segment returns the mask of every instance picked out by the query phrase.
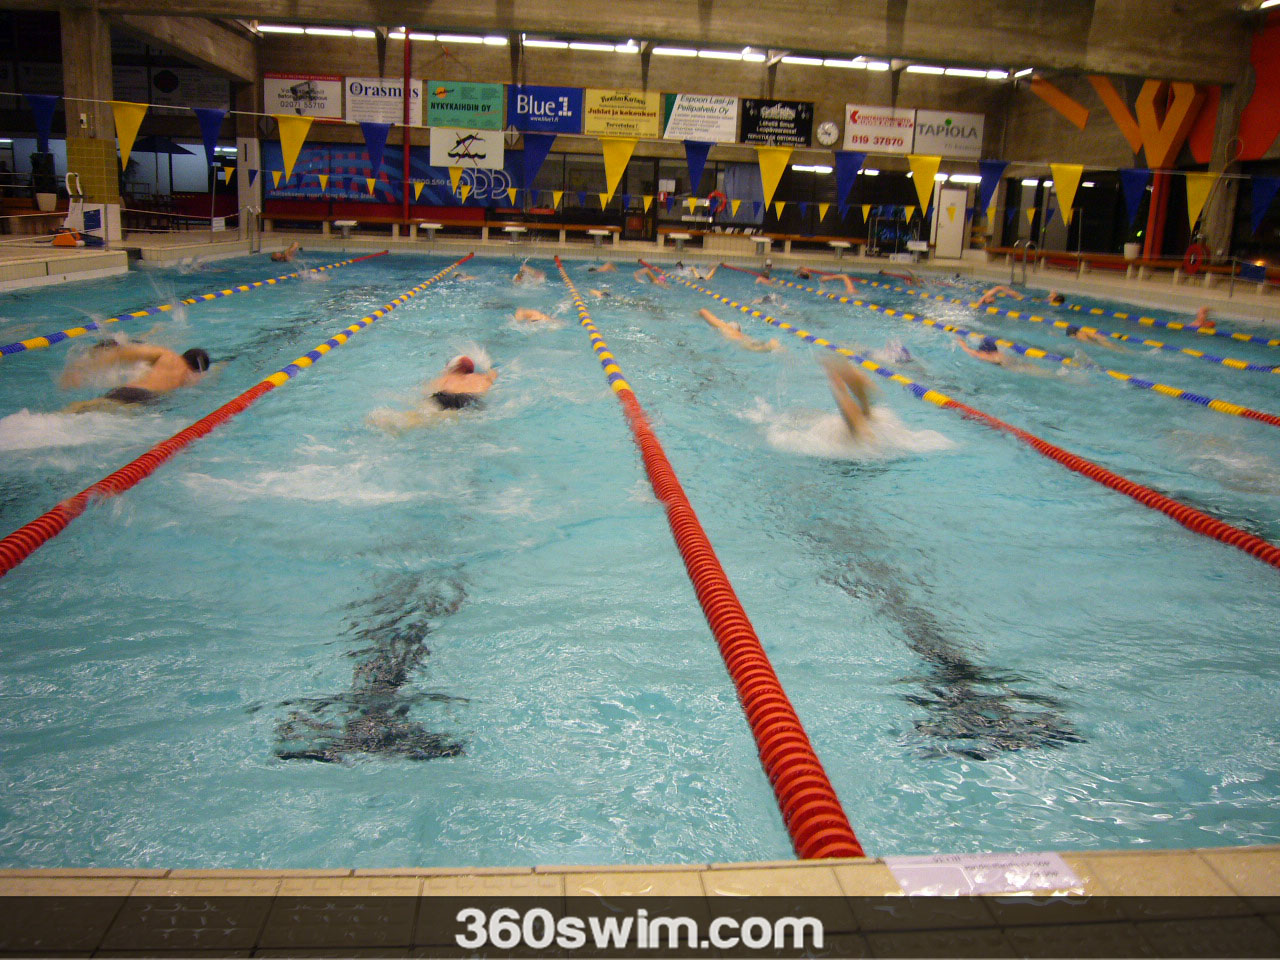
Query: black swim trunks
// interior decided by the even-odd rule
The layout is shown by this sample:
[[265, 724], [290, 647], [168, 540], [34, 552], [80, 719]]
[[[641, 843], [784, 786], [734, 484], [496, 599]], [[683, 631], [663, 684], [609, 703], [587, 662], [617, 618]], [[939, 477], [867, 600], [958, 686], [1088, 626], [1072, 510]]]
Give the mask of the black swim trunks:
[[121, 386], [108, 391], [102, 398], [124, 404], [148, 404], [156, 402], [159, 398], [159, 394], [143, 388], [128, 386]]
[[459, 410], [479, 403], [481, 397], [477, 394], [445, 392], [441, 391], [433, 394], [432, 397], [443, 410]]

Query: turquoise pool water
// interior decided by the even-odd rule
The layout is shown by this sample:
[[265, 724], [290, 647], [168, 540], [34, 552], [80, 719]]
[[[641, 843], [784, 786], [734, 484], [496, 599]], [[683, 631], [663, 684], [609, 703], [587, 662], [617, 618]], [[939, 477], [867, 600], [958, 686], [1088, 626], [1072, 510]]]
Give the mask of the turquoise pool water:
[[[96, 506], [0, 582], [0, 857], [5, 866], [289, 867], [707, 861], [786, 858], [792, 851], [744, 719], [621, 414], [549, 260], [545, 286], [513, 288], [514, 260], [471, 261], [473, 280], [435, 285], [168, 463], [128, 494]], [[809, 346], [742, 316], [747, 332], [785, 338], [782, 353], [743, 352], [696, 318], [698, 308], [731, 311], [686, 288], [663, 289], [568, 264], [581, 288], [607, 286], [615, 297], [592, 303], [592, 314], [652, 421], [869, 853], [1208, 846], [1280, 841], [1276, 570], [1057, 466], [1016, 441], [882, 384], [870, 448], [847, 440]], [[162, 319], [152, 338], [179, 349], [203, 345], [221, 365], [199, 386], [133, 415], [56, 413], [94, 390], [59, 390], [62, 367], [91, 338], [0, 361], [0, 520], [6, 533], [128, 461], [446, 265], [452, 258], [396, 256], [187, 308]], [[1280, 537], [1280, 449], [1273, 428], [1116, 383], [1094, 369], [1024, 375], [971, 361], [941, 331], [784, 290], [771, 314], [874, 354], [897, 341], [915, 357], [902, 373], [1276, 543]], [[255, 258], [0, 296], [0, 340], [7, 342], [138, 307], [284, 272]], [[1082, 349], [1112, 367], [1275, 413], [1280, 407], [1275, 375], [1237, 372], [1178, 355]], [[458, 352], [489, 355], [501, 374], [484, 408], [402, 433], [370, 425], [418, 403], [421, 385]], [[1070, 342], [1049, 330], [876, 289], [866, 299], [1055, 350]], [[743, 275], [721, 270], [710, 287], [743, 300], [765, 292]], [[1263, 362], [1280, 351], [1216, 340], [1222, 353]], [[562, 318], [548, 327], [514, 323], [517, 305]], [[1163, 331], [1158, 338], [1204, 347], [1203, 338]], [[150, 318], [110, 327], [141, 335]]]

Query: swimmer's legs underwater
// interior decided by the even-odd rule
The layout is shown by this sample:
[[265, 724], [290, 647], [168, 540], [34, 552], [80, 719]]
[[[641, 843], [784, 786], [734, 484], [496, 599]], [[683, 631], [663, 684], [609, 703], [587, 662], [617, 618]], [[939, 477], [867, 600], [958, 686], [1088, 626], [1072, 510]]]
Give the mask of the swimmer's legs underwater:
[[870, 382], [865, 375], [851, 364], [835, 357], [825, 356], [819, 360], [827, 375], [832, 394], [838, 408], [855, 440], [870, 441], [873, 436], [868, 420], [871, 414], [869, 395]]

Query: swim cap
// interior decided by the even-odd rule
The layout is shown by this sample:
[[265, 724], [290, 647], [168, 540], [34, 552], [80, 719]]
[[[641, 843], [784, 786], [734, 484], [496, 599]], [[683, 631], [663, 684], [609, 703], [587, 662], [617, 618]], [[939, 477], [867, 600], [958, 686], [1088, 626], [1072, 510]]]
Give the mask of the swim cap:
[[998, 350], [997, 343], [994, 337], [989, 336], [984, 337], [978, 348], [979, 352], [997, 352]]
[[1066, 328], [1066, 335], [1070, 337], [1074, 337], [1081, 329], [1078, 325], [1068, 325]]
[[210, 366], [210, 360], [209, 356], [205, 350], [198, 348], [192, 348], [182, 354], [183, 359], [191, 370], [198, 372], [204, 372], [208, 370]]
[[459, 355], [451, 360], [446, 368], [453, 372], [466, 374], [470, 374], [474, 372], [475, 366], [472, 359], [464, 355]]
[[1058, 305], [1062, 304], [1066, 301], [1064, 295], [1060, 294], [1055, 294], [1048, 299], [1051, 304]]

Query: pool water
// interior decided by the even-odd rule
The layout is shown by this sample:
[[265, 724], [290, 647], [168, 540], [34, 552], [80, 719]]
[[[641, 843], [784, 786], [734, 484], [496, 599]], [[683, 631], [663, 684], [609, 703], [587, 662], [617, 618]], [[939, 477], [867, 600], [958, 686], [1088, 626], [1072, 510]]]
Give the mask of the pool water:
[[[544, 286], [513, 287], [511, 259], [478, 259], [385, 317], [115, 499], [99, 503], [0, 582], [0, 862], [6, 866], [333, 867], [719, 861], [788, 858], [792, 849], [728, 677], [623, 420], [551, 261]], [[679, 285], [666, 290], [568, 263], [578, 286], [610, 289], [591, 313], [650, 417], [869, 854], [1230, 845], [1280, 841], [1276, 570], [1039, 457], [1030, 447], [884, 383], [877, 394], [872, 445], [849, 440], [809, 346]], [[182, 309], [160, 318], [151, 339], [177, 349], [203, 345], [219, 365], [202, 384], [129, 414], [57, 412], [103, 389], [60, 390], [57, 379], [91, 337], [0, 361], [0, 518], [5, 534], [150, 448], [453, 260], [400, 254]], [[1280, 541], [1280, 448], [1272, 427], [1117, 383], [1094, 369], [1009, 372], [967, 358], [944, 332], [786, 289], [770, 314], [877, 356], [900, 343], [914, 357], [901, 373], [1273, 542]], [[6, 342], [281, 272], [257, 257], [0, 296], [0, 340]], [[1111, 367], [1264, 410], [1280, 412], [1275, 375], [1238, 372], [1182, 355], [1080, 347]], [[453, 354], [491, 357], [501, 375], [483, 407], [407, 430], [384, 430]], [[865, 299], [1065, 353], [1060, 333], [876, 289]], [[695, 317], [704, 305], [785, 351], [742, 351]], [[765, 292], [744, 275], [721, 270], [708, 287], [745, 301]], [[1280, 360], [1262, 346], [1213, 340], [1214, 351], [1256, 362]], [[515, 324], [518, 305], [551, 313], [552, 325]], [[156, 317], [109, 326], [109, 333], [147, 333]], [[1156, 338], [1205, 348], [1204, 338], [1162, 330]], [[312, 266], [345, 258], [307, 253]]]

